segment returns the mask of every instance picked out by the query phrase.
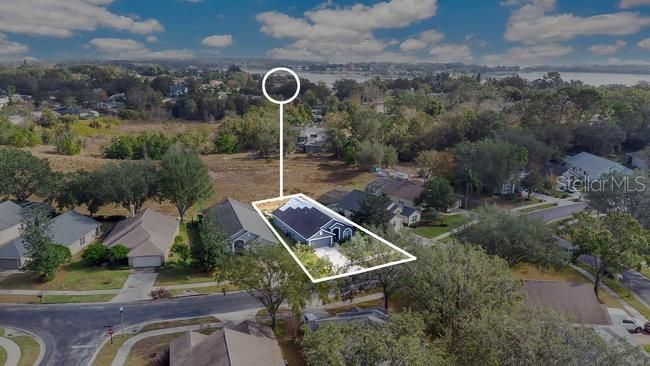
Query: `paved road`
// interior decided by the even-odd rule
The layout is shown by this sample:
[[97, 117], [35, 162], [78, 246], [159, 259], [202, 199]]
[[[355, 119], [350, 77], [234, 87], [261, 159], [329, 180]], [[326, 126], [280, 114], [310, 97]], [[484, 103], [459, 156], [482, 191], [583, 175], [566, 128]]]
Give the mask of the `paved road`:
[[[8, 326], [30, 331], [41, 337], [47, 347], [42, 365], [86, 365], [96, 348], [107, 336], [102, 326], [110, 323], [116, 331], [120, 329], [120, 304], [81, 304], [54, 305], [20, 305], [0, 306], [0, 326]], [[260, 304], [252, 297], [245, 293], [235, 293], [227, 296], [219, 295], [199, 296], [151, 302], [153, 301], [123, 304], [125, 308], [125, 326], [151, 321], [206, 315], [258, 308]]]
[[540, 218], [547, 222], [559, 219], [570, 216], [575, 213], [583, 211], [586, 207], [586, 203], [581, 202], [581, 203], [572, 204], [572, 205], [561, 206], [533, 212], [528, 215], [531, 217]]

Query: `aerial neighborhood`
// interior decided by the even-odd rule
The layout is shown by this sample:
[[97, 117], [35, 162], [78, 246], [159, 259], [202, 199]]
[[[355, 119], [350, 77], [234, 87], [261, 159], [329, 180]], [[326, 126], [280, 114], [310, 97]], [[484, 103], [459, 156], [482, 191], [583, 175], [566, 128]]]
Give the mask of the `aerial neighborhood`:
[[553, 0], [514, 0], [471, 3], [432, 0], [306, 1], [280, 5], [277, 1], [228, 2], [193, 0], [150, 2], [99, 0], [0, 1], [0, 366], [317, 366], [650, 365], [650, 2], [646, 0], [583, 1]]

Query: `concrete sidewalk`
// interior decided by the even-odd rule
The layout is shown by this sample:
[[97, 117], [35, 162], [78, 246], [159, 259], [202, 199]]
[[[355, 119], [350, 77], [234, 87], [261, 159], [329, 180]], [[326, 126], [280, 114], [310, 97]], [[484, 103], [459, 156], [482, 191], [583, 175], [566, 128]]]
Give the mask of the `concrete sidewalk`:
[[7, 356], [4, 366], [17, 366], [20, 360], [21, 356], [21, 351], [19, 347], [16, 343], [9, 339], [4, 337], [0, 337], [0, 347], [5, 349]]

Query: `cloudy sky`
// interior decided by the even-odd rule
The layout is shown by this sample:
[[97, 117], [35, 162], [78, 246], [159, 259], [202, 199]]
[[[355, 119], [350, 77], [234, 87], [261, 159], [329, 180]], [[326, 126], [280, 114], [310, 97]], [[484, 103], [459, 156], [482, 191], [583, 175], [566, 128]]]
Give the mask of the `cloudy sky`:
[[43, 60], [101, 59], [161, 59], [176, 60], [217, 57], [261, 57], [334, 62], [364, 61], [427, 62], [459, 62], [494, 65], [581, 64], [650, 64], [650, 0], [450, 0], [318, 1], [304, 0], [291, 2], [274, 0], [0, 0], [0, 60], [38, 59]]

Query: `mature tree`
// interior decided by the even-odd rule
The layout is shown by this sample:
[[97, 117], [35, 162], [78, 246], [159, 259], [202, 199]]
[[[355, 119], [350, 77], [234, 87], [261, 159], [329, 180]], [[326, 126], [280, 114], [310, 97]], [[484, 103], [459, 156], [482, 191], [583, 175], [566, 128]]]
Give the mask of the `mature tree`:
[[600, 213], [606, 214], [616, 212], [628, 213], [635, 217], [644, 227], [650, 228], [650, 179], [647, 174], [641, 171], [636, 171], [631, 174], [615, 173], [602, 177], [600, 180], [592, 181], [584, 192], [584, 196], [590, 208], [597, 210]]
[[299, 314], [305, 306], [311, 295], [309, 279], [282, 246], [276, 245], [264, 245], [250, 248], [241, 255], [231, 257], [225, 264], [219, 278], [227, 279], [234, 285], [244, 289], [252, 296], [262, 303], [271, 318], [271, 325], [275, 329], [279, 307], [286, 301], [295, 313]]
[[203, 217], [199, 227], [199, 238], [192, 243], [191, 248], [191, 253], [195, 264], [202, 270], [206, 272], [214, 271], [218, 267], [222, 265], [227, 260], [228, 256], [231, 252], [229, 236], [225, 232], [214, 213], [208, 211]]
[[559, 266], [567, 264], [569, 259], [566, 253], [557, 246], [552, 230], [541, 220], [524, 215], [504, 211], [491, 207], [482, 207], [478, 213], [477, 222], [456, 234], [457, 238], [464, 242], [480, 246], [488, 253], [502, 257], [511, 265], [523, 262], [527, 262], [547, 266]]
[[544, 186], [546, 179], [543, 175], [536, 170], [532, 170], [522, 179], [521, 184], [522, 187], [527, 190], [527, 195], [529, 199], [533, 192], [541, 190]]
[[456, 173], [455, 180], [456, 183], [463, 187], [464, 193], [464, 202], [463, 206], [466, 210], [468, 207], [468, 202], [470, 194], [474, 193], [478, 194], [482, 189], [482, 182], [479, 173], [468, 165], [466, 166], [460, 167]]
[[53, 189], [53, 174], [47, 160], [34, 157], [30, 152], [20, 150], [13, 148], [0, 149], [0, 190], [0, 196], [7, 195], [13, 196], [18, 201], [24, 201], [34, 194], [44, 195], [48, 195], [50, 190]]
[[[538, 365], [621, 365], [646, 364], [650, 361], [641, 349], [630, 344], [625, 339], [609, 343], [588, 326], [576, 326], [570, 319], [548, 310], [532, 310], [523, 304], [507, 309], [482, 311], [478, 317], [466, 322], [466, 326], [456, 339], [456, 349], [450, 350], [456, 357], [458, 365], [521, 365], [525, 364]], [[482, 336], [476, 337], [478, 331]]]
[[432, 177], [441, 177], [450, 180], [454, 178], [454, 156], [452, 153], [444, 151], [437, 151], [432, 150], [428, 151], [423, 151], [418, 154], [415, 161], [420, 175], [428, 179]]
[[160, 179], [160, 188], [162, 196], [174, 204], [178, 211], [182, 221], [187, 210], [197, 203], [208, 198], [212, 195], [213, 190], [207, 166], [201, 160], [197, 152], [190, 148], [174, 145], [169, 150], [163, 157], [161, 162]]
[[577, 128], [573, 131], [574, 137], [574, 144], [575, 148], [593, 153], [599, 155], [605, 156], [616, 151], [625, 140], [625, 132], [618, 126], [609, 121], [599, 121], [593, 123], [582, 125]]
[[576, 255], [589, 255], [595, 271], [594, 291], [598, 297], [601, 282], [606, 271], [615, 272], [620, 272], [630, 267], [637, 267], [643, 262], [647, 260], [650, 253], [650, 235], [648, 231], [643, 229], [639, 223], [631, 215], [622, 213], [612, 213], [600, 219], [583, 212], [575, 215], [577, 222], [573, 225], [570, 231], [572, 242], [579, 248]]
[[394, 215], [389, 211], [387, 209], [391, 202], [390, 199], [384, 196], [374, 195], [368, 195], [359, 201], [359, 208], [357, 212], [352, 215], [352, 220], [360, 225], [377, 227], [383, 230], [387, 230], [389, 222]]
[[[408, 258], [405, 255], [381, 242], [367, 235], [357, 232], [353, 236], [350, 240], [341, 245], [341, 253], [350, 260], [349, 267], [359, 266], [365, 268], [375, 267]], [[399, 266], [389, 266], [376, 269], [372, 271], [353, 276], [349, 276], [342, 279], [339, 283], [339, 289], [343, 298], [347, 299], [351, 299], [361, 292], [375, 289], [378, 287], [382, 289], [384, 301], [384, 308], [388, 309], [390, 299], [397, 287], [400, 271]], [[369, 228], [372, 232], [377, 233], [387, 240], [394, 241], [398, 239], [397, 234], [393, 232], [386, 232], [376, 228]]]
[[427, 247], [414, 246], [409, 251], [419, 259], [400, 266], [402, 272], [399, 293], [412, 310], [423, 314], [429, 327], [435, 336], [442, 336], [452, 340], [467, 326], [469, 321], [485, 310], [507, 308], [521, 300], [520, 282], [512, 273], [505, 261], [497, 257], [488, 255], [482, 249], [454, 242]]
[[373, 166], [373, 165], [386, 167], [395, 165], [398, 161], [397, 152], [395, 148], [391, 146], [387, 146], [380, 143], [369, 141], [362, 141], [359, 145], [355, 155], [355, 159], [361, 166]]
[[446, 211], [453, 203], [453, 196], [452, 198], [453, 189], [450, 183], [446, 178], [438, 177], [434, 177], [425, 182], [424, 190], [416, 200], [416, 203], [424, 206], [429, 209], [440, 211]]
[[61, 245], [54, 242], [51, 237], [51, 226], [52, 220], [47, 209], [42, 206], [37, 205], [23, 210], [21, 214], [22, 217], [20, 231], [25, 244], [25, 255], [28, 259], [25, 265], [25, 269], [34, 271], [42, 280], [50, 280], [59, 267], [69, 261], [71, 256], [70, 251], [67, 247]]
[[80, 171], [63, 176], [58, 186], [58, 193], [56, 199], [60, 208], [65, 207], [71, 209], [79, 205], [85, 205], [92, 217], [104, 206], [114, 202], [114, 193], [113, 178], [110, 174], [111, 172], [101, 169], [92, 172]]
[[111, 201], [120, 205], [129, 211], [132, 206], [136, 213], [141, 209], [146, 201], [157, 197], [159, 185], [159, 177], [157, 165], [152, 160], [132, 161], [131, 160], [118, 163], [110, 163], [105, 165], [98, 170], [97, 175], [109, 180], [111, 184]]
[[315, 366], [374, 365], [384, 364], [391, 365], [403, 365], [426, 366], [444, 365], [449, 364], [444, 351], [428, 340], [425, 331], [425, 324], [421, 316], [410, 312], [392, 315], [389, 321], [384, 324], [372, 324], [360, 322], [329, 322], [321, 325], [317, 331], [312, 331], [308, 326], [304, 327], [305, 334], [302, 343], [306, 364]]

